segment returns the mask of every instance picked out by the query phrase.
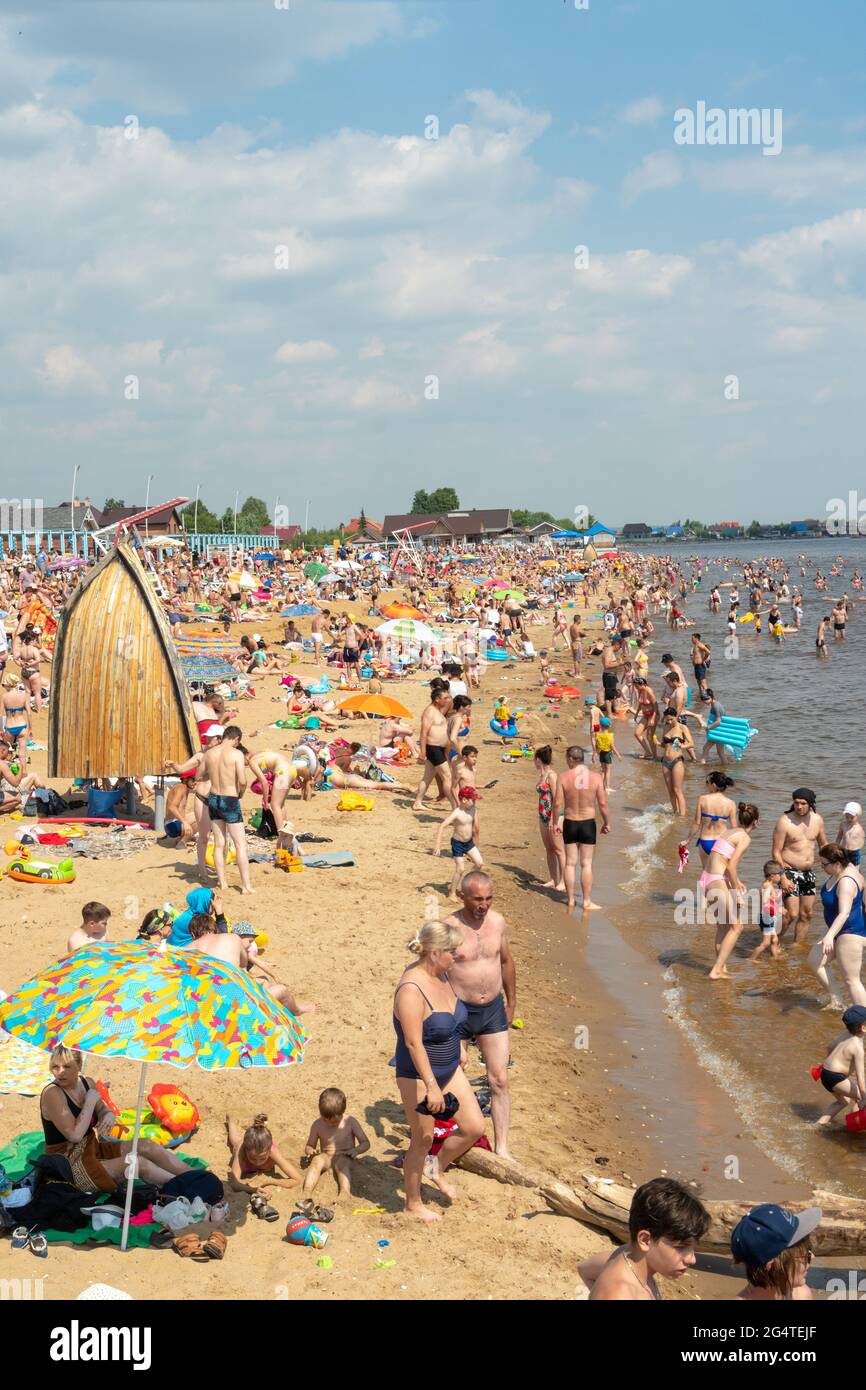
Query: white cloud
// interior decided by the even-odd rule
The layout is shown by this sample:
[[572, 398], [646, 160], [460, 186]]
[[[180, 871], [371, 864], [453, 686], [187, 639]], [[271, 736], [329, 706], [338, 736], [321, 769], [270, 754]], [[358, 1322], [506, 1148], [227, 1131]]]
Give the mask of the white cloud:
[[67, 344], [63, 344], [48, 349], [43, 356], [42, 376], [50, 387], [62, 390], [69, 388], [82, 389], [89, 391], [105, 391], [105, 383], [99, 373], [74, 348]]
[[363, 344], [358, 354], [360, 359], [364, 360], [380, 358], [385, 355], [385, 346], [381, 338], [374, 335]]
[[350, 399], [351, 405], [358, 410], [382, 412], [400, 412], [412, 409], [418, 404], [418, 400], [396, 382], [376, 378], [362, 381], [352, 392]]
[[285, 342], [277, 350], [275, 356], [277, 360], [283, 363], [301, 363], [329, 361], [337, 356], [337, 351], [334, 346], [323, 340], [310, 340], [303, 342]]
[[655, 96], [650, 96], [634, 101], [626, 106], [622, 114], [622, 119], [626, 124], [634, 126], [643, 126], [655, 124], [663, 113], [664, 107], [659, 98]]
[[622, 183], [622, 198], [628, 204], [632, 204], [644, 193], [677, 187], [683, 181], [684, 175], [682, 161], [671, 152], [659, 151], [644, 156], [639, 167], [626, 175]]
[[458, 341], [458, 356], [465, 368], [474, 374], [483, 377], [500, 377], [510, 375], [521, 361], [518, 351], [499, 336], [501, 324], [490, 324], [471, 330], [462, 335]]

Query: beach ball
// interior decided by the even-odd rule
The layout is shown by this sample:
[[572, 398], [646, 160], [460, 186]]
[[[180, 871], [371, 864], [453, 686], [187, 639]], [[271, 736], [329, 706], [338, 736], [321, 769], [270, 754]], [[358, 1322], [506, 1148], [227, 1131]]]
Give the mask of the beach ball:
[[286, 1237], [290, 1243], [305, 1246], [311, 1246], [317, 1249], [323, 1249], [329, 1238], [327, 1233], [304, 1216], [296, 1214], [290, 1218], [286, 1228]]

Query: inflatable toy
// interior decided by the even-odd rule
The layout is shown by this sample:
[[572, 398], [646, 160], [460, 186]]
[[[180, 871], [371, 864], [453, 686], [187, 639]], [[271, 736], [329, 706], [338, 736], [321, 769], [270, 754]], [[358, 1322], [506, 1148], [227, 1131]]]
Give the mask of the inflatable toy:
[[286, 1238], [292, 1244], [322, 1249], [327, 1243], [329, 1235], [307, 1217], [297, 1213], [290, 1218], [286, 1228]]
[[95, 1086], [100, 1097], [108, 1109], [114, 1114], [120, 1116], [120, 1111], [110, 1096], [107, 1083], [101, 1081], [97, 1081]]
[[25, 857], [19, 852], [19, 857], [11, 861], [5, 869], [8, 876], [18, 881], [63, 884], [73, 883], [76, 877], [72, 859], [68, 858], [57, 863], [35, 860]]
[[494, 719], [489, 720], [489, 727], [494, 733], [503, 738], [510, 738], [518, 735], [518, 730], [516, 721], [517, 715], [511, 715], [507, 723]]
[[353, 791], [342, 791], [337, 804], [337, 811], [373, 811], [375, 804], [375, 799]]
[[488, 648], [485, 653], [487, 661], [504, 661], [508, 659], [510, 654], [505, 648]]
[[154, 1086], [147, 1096], [148, 1102], [158, 1121], [174, 1134], [187, 1134], [198, 1128], [201, 1119], [197, 1108], [185, 1093], [175, 1085], [161, 1083]]
[[730, 718], [726, 716], [716, 725], [705, 732], [707, 741], [721, 744], [730, 749], [737, 761], [741, 760], [744, 752], [759, 730], [751, 728], [749, 720]]
[[[77, 827], [85, 825], [106, 825], [113, 826], [120, 825], [145, 830], [153, 830], [153, 825], [140, 821], [118, 818], [70, 816], [60, 816], [56, 817], [40, 817], [41, 822], [45, 824], [62, 824]], [[79, 834], [84, 833], [79, 830]]]
[[292, 761], [294, 766], [300, 769], [306, 768], [312, 774], [316, 772], [319, 766], [317, 757], [313, 749], [305, 745], [299, 745], [292, 751]]
[[323, 694], [329, 692], [332, 688], [327, 675], [324, 675], [319, 681], [313, 684], [308, 687], [309, 691], [314, 694]]
[[551, 683], [546, 686], [544, 692], [545, 699], [564, 699], [569, 700], [581, 697], [582, 692], [575, 687], [563, 686], [556, 683]]
[[[214, 846], [212, 842], [208, 844], [206, 855], [206, 863], [211, 868], [215, 867], [214, 854]], [[228, 846], [225, 863], [229, 865], [235, 862], [236, 858], [236, 853], [233, 847]]]
[[300, 715], [290, 715], [285, 719], [276, 721], [276, 727], [286, 729], [292, 728], [292, 729], [300, 727]]

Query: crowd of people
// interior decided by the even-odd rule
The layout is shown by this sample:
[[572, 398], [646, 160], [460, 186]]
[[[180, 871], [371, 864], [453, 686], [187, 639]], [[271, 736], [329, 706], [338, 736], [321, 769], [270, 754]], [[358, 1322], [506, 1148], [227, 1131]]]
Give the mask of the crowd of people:
[[[299, 1017], [317, 1009], [263, 961], [250, 922], [227, 923], [228, 865], [234, 861], [243, 897], [256, 891], [246, 841], [244, 798], [256, 793], [280, 848], [298, 850], [287, 808], [331, 790], [399, 794], [408, 813], [439, 812], [431, 853], [450, 848], [452, 913], [422, 922], [407, 944], [411, 960], [395, 984], [391, 1008], [396, 1078], [409, 1136], [402, 1162], [406, 1213], [430, 1224], [442, 1216], [424, 1197], [425, 1185], [454, 1201], [453, 1164], [484, 1136], [489, 1111], [495, 1155], [510, 1160], [509, 1032], [516, 1015], [516, 968], [505, 918], [494, 906], [495, 884], [483, 861], [489, 813], [478, 804], [498, 783], [480, 783], [476, 705], [497, 695], [496, 723], [509, 711], [492, 682], [491, 650], [517, 668], [528, 662], [545, 698], [560, 679], [600, 680], [581, 705], [561, 706], [567, 734], [562, 768], [556, 767], [560, 738], [534, 742], [535, 795], [544, 871], [537, 884], [571, 912], [595, 912], [594, 858], [599, 838], [612, 832], [613, 767], [627, 755], [657, 765], [673, 816], [687, 821], [685, 766], [717, 759], [694, 806], [692, 829], [701, 867], [696, 891], [716, 937], [710, 980], [721, 981], [746, 926], [761, 932], [752, 958], [807, 941], [819, 891], [826, 929], [808, 957], [817, 979], [843, 1013], [844, 1032], [829, 1051], [819, 1078], [833, 1099], [820, 1124], [866, 1102], [866, 992], [860, 979], [866, 927], [860, 859], [864, 836], [859, 803], [846, 803], [832, 842], [809, 787], [798, 787], [774, 824], [756, 912], [751, 914], [739, 867], [761, 824], [757, 805], [730, 796], [732, 750], [711, 735], [727, 716], [711, 682], [713, 647], [687, 614], [696, 594], [714, 616], [727, 601], [729, 638], [746, 628], [778, 645], [802, 629], [805, 567], [798, 587], [780, 561], [748, 562], [725, 600], [700, 562], [628, 555], [594, 564], [575, 580], [549, 550], [514, 563], [513, 552], [488, 544], [474, 557], [471, 577], [460, 555], [426, 554], [420, 571], [389, 572], [380, 555], [339, 548], [325, 597], [302, 552], [264, 560], [217, 550], [207, 558], [172, 548], [153, 565], [154, 582], [176, 637], [203, 620], [228, 633], [240, 621], [262, 627], [293, 605], [307, 608], [304, 633], [290, 616], [277, 642], [245, 633], [225, 656], [236, 676], [217, 688], [199, 686], [191, 693], [201, 748], [186, 761], [167, 763], [166, 845], [179, 856], [194, 846], [199, 887], [188, 893], [185, 912], [148, 909], [137, 934], [156, 948], [200, 951], [251, 975], [275, 1001]], [[0, 762], [5, 810], [21, 811], [46, 786], [31, 767], [33, 720], [50, 696], [51, 632], [88, 569], [58, 568], [42, 553], [0, 563], [0, 600], [6, 612]], [[277, 1219], [264, 1188], [296, 1187], [308, 1212], [322, 1214], [312, 1195], [324, 1172], [333, 1174], [337, 1200], [351, 1193], [352, 1164], [371, 1144], [339, 1087], [319, 1096], [319, 1111], [298, 1164], [281, 1152], [261, 1113], [247, 1127], [228, 1117], [229, 1183], [264, 1221]], [[671, 1179], [654, 1179], [635, 1193], [626, 1246], [582, 1266], [592, 1299], [657, 1299], [657, 1277], [677, 1278], [689, 1268], [710, 1220], [699, 1201]], [[123, 1169], [125, 1146], [105, 1136], [106, 1108], [75, 1051], [61, 1048], [51, 1058], [53, 1081], [39, 1101], [48, 1152], [71, 1154], [85, 1141], [87, 1175], [110, 1191]], [[806, 1298], [809, 1242], [821, 1213], [792, 1214], [766, 1204], [742, 1218], [731, 1247], [748, 1274], [740, 1299]], [[257, 748], [259, 731], [244, 734], [236, 704], [268, 680], [299, 733], [293, 746]], [[378, 695], [420, 675], [430, 693], [419, 719], [340, 711], [347, 688]], [[659, 626], [688, 632], [693, 683], [669, 650], [661, 654], [661, 682], [650, 682], [650, 655]], [[88, 902], [66, 945], [69, 953], [108, 939], [111, 913], [103, 903]], [[391, 595], [434, 630], [432, 638], [383, 631], [382, 606]], [[159, 1186], [187, 1171], [183, 1161], [151, 1144], [142, 1149], [141, 1176]], [[832, 621], [834, 644], [844, 644], [853, 606], [847, 594], [834, 602], [815, 639], [818, 657], [827, 657], [826, 624]], [[489, 1098], [482, 1107], [466, 1071], [472, 1045], [478, 1048]], [[138, 777], [138, 792], [147, 800], [155, 779]], [[828, 583], [820, 570], [811, 577], [819, 593]], [[791, 603], [792, 622], [783, 623], [780, 605]], [[689, 841], [682, 841], [680, 869], [688, 862]], [[636, 748], [624, 747], [629, 723]]]

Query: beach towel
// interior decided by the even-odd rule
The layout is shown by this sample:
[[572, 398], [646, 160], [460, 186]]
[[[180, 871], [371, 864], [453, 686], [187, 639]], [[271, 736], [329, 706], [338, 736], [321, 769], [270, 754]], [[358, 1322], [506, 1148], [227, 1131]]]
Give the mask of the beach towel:
[[[0, 1164], [5, 1169], [8, 1183], [15, 1183], [27, 1173], [44, 1150], [44, 1138], [41, 1131], [20, 1133], [0, 1150]], [[43, 1229], [43, 1233], [49, 1243], [61, 1241], [82, 1245], [90, 1241], [95, 1243], [120, 1245], [121, 1229], [117, 1227], [105, 1227], [96, 1232], [91, 1224], [72, 1231]], [[162, 1228], [157, 1222], [144, 1225], [130, 1226], [128, 1237], [128, 1247], [149, 1247], [152, 1234]], [[184, 1155], [184, 1161], [197, 1170], [207, 1171], [207, 1164], [202, 1160]], [[106, 1200], [111, 1201], [112, 1194], [108, 1194]]]
[[302, 857], [301, 861], [304, 868], [325, 868], [345, 866], [355, 866], [355, 856], [350, 852], [339, 853], [314, 854]]
[[40, 1050], [21, 1040], [8, 1035], [0, 1038], [0, 1093], [12, 1093], [24, 1096], [36, 1096], [53, 1079], [48, 1069], [48, 1052]]

